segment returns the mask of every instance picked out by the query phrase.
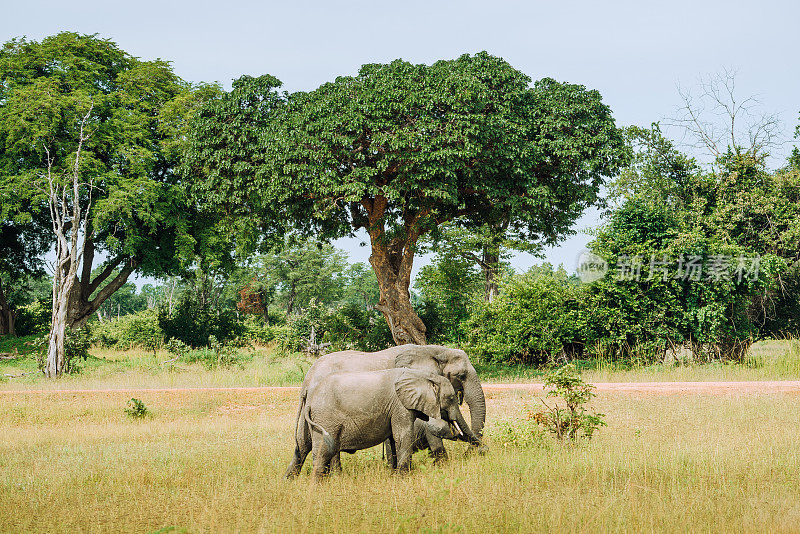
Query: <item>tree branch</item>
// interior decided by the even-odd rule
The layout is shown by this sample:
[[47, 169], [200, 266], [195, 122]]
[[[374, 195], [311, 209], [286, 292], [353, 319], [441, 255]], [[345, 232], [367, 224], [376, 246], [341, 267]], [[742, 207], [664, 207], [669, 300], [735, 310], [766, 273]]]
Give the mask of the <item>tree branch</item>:
[[109, 297], [126, 283], [128, 278], [135, 268], [135, 263], [131, 260], [112, 281], [101, 289], [99, 291], [95, 298], [88, 302], [88, 309], [85, 311], [87, 316], [93, 314]]
[[86, 294], [87, 300], [94, 292], [113, 272], [122, 262], [126, 258], [123, 256], [119, 256], [108, 263], [101, 273], [100, 273], [89, 283]]

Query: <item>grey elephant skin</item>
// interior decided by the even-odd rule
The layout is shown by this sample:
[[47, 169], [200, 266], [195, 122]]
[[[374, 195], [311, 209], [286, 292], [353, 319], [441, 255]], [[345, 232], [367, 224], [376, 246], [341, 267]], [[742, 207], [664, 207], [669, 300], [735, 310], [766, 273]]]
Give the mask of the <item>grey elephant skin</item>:
[[388, 440], [397, 459], [397, 469], [403, 471], [409, 468], [414, 442], [413, 430], [415, 423], [425, 426], [427, 432], [441, 436], [450, 435], [450, 422], [470, 441], [480, 442], [469, 430], [458, 405], [455, 391], [450, 382], [438, 374], [405, 368], [362, 372], [333, 374], [323, 378], [309, 394], [303, 412], [303, 419], [311, 430], [314, 478], [318, 479], [329, 473], [332, 459], [341, 451], [353, 452], [380, 444]]
[[[341, 351], [322, 356], [312, 366], [306, 374], [301, 390], [300, 399], [295, 428], [295, 448], [292, 460], [286, 471], [286, 476], [291, 477], [298, 474], [311, 447], [310, 430], [302, 415], [307, 397], [325, 377], [338, 373], [385, 370], [396, 368], [410, 368], [430, 372], [444, 377], [450, 382], [456, 392], [469, 407], [471, 419], [469, 431], [480, 440], [484, 426], [486, 410], [484, 394], [476, 371], [464, 351], [438, 345], [401, 345], [377, 352]], [[441, 456], [444, 449], [440, 438], [428, 432], [426, 436], [430, 448]], [[339, 458], [337, 453], [333, 460], [333, 465], [338, 468]]]

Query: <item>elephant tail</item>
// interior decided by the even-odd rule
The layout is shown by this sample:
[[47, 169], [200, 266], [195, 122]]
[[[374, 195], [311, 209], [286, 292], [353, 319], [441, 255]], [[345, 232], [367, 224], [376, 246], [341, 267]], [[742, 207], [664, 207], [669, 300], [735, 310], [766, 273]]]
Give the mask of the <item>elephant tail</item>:
[[334, 441], [332, 437], [323, 427], [316, 423], [311, 420], [310, 415], [310, 406], [306, 404], [305, 408], [303, 411], [303, 415], [305, 419], [309, 426], [315, 429], [320, 432], [323, 436], [323, 440], [325, 445], [328, 450], [328, 453], [333, 453], [335, 450], [335, 445]]
[[300, 448], [300, 421], [303, 416], [304, 409], [306, 401], [306, 395], [304, 390], [301, 394], [301, 396], [295, 421], [295, 442], [298, 449]]

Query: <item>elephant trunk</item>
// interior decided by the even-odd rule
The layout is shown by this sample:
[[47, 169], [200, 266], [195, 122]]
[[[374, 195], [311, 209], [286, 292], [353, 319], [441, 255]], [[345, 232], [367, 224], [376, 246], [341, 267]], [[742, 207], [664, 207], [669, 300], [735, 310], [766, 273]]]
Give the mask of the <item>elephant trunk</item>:
[[455, 405], [449, 414], [450, 419], [455, 422], [462, 435], [465, 439], [467, 441], [473, 445], [478, 446], [482, 445], [481, 439], [473, 432], [467, 424], [460, 410]]
[[464, 393], [463, 391], [464, 400], [470, 409], [471, 421], [470, 427], [473, 433], [480, 439], [482, 435], [485, 422], [486, 412], [486, 405], [483, 390], [477, 375], [477, 372], [473, 369], [467, 377], [464, 383]]

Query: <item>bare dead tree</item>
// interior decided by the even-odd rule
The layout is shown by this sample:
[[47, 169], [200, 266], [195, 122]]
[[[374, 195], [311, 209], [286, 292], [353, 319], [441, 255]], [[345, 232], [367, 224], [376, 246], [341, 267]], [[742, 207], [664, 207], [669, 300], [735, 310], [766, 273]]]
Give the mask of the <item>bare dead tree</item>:
[[777, 114], [760, 111], [762, 104], [756, 96], [741, 98], [736, 91], [736, 72], [731, 69], [723, 69], [720, 73], [701, 77], [695, 87], [687, 88], [678, 86], [678, 91], [682, 101], [675, 118], [669, 119], [665, 123], [683, 130], [684, 136], [684, 144], [709, 155], [716, 163], [731, 150], [736, 155], [747, 155], [763, 166], [771, 150], [781, 145], [783, 140], [781, 121]]
[[94, 106], [92, 101], [88, 110], [81, 120], [74, 163], [70, 172], [58, 173], [54, 172], [55, 157], [46, 143], [44, 147], [47, 162], [45, 180], [53, 231], [56, 237], [56, 253], [52, 289], [53, 302], [52, 311], [52, 324], [48, 344], [48, 349], [44, 372], [47, 377], [55, 377], [63, 374], [67, 362], [65, 356], [65, 344], [69, 303], [84, 251], [83, 241], [91, 238], [89, 222], [92, 200], [92, 181], [82, 182], [80, 168], [83, 145], [91, 136], [86, 127]]

